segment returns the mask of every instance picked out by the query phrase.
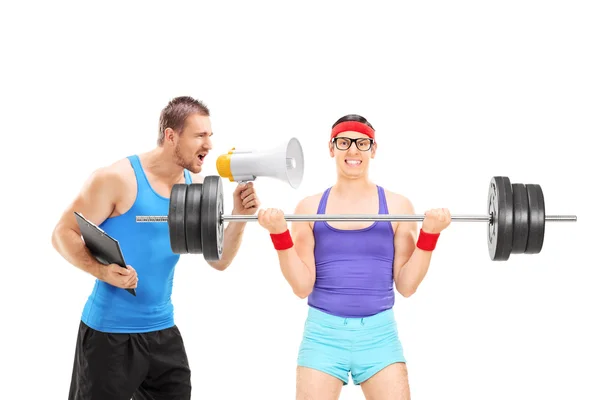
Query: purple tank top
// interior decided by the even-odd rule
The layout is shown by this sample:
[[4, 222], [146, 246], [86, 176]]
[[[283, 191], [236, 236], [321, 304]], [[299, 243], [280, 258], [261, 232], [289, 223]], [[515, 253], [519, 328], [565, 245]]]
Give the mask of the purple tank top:
[[[315, 221], [314, 225], [316, 276], [314, 288], [308, 298], [308, 305], [327, 313], [347, 318], [360, 318], [373, 315], [393, 307], [395, 299], [393, 279], [394, 233], [390, 221], [376, 221], [364, 229], [352, 230], [342, 230], [334, 228], [325, 221]], [[389, 214], [383, 188], [377, 186], [379, 201], [379, 214]], [[320, 201], [317, 214], [324, 214], [330, 191], [329, 187], [324, 193]]]

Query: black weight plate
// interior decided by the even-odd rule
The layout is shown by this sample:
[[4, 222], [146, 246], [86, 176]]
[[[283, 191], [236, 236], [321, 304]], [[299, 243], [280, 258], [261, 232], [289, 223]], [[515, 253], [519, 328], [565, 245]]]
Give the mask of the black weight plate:
[[186, 198], [187, 184], [175, 184], [171, 190], [168, 217], [168, 224], [171, 249], [176, 254], [186, 254], [188, 250], [187, 249], [185, 225], [185, 214]]
[[488, 194], [488, 210], [492, 217], [488, 230], [488, 249], [490, 257], [493, 261], [504, 261], [508, 260], [512, 249], [513, 229], [513, 202], [512, 187], [508, 177], [495, 176], [491, 179]]
[[513, 227], [512, 254], [521, 254], [525, 252], [527, 246], [529, 231], [529, 204], [527, 190], [525, 185], [520, 183], [512, 184], [513, 198]]
[[527, 254], [536, 254], [541, 252], [543, 246], [545, 231], [545, 202], [541, 186], [537, 184], [526, 184], [528, 196], [529, 212], [530, 216], [528, 242], [525, 252]]
[[187, 247], [189, 254], [202, 254], [201, 212], [202, 190], [202, 183], [193, 183], [188, 186], [186, 197], [186, 223], [185, 227], [186, 233]]
[[204, 177], [202, 191], [201, 214], [202, 225], [201, 223], [202, 244], [204, 257], [206, 261], [217, 261], [221, 259], [223, 247], [223, 225], [221, 222], [221, 217], [223, 213], [223, 194], [221, 177], [217, 175], [213, 175]]

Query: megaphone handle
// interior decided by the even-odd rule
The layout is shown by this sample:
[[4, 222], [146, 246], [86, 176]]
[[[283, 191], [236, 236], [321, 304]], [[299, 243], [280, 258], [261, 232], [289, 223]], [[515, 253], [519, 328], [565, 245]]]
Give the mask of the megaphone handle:
[[249, 175], [246, 175], [242, 176], [234, 177], [234, 180], [239, 183], [242, 184], [242, 183], [245, 184], [256, 179], [256, 176]]

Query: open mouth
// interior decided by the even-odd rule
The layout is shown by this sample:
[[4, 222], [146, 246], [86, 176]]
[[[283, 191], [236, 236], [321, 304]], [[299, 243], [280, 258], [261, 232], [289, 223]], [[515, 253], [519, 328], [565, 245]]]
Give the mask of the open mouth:
[[205, 154], [202, 154], [198, 155], [198, 158], [200, 162], [204, 162], [203, 161], [206, 155]]

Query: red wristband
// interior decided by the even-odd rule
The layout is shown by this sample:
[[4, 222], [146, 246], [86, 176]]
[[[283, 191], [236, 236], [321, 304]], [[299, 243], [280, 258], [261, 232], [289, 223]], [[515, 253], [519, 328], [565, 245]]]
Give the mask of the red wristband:
[[293, 243], [289, 230], [286, 230], [285, 232], [277, 234], [270, 234], [271, 239], [276, 250], [285, 250], [291, 248], [293, 245]]
[[426, 251], [432, 251], [435, 249], [437, 241], [441, 233], [430, 233], [424, 232], [421, 228], [416, 246], [420, 249]]

